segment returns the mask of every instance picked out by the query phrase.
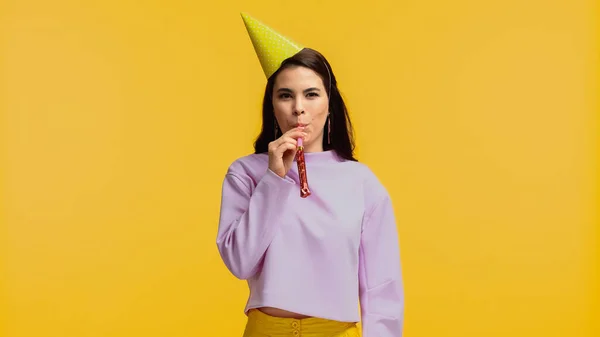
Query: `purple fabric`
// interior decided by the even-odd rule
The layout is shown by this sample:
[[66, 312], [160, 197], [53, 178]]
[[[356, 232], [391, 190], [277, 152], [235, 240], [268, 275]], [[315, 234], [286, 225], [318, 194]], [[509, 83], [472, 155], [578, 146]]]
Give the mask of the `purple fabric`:
[[368, 167], [361, 163], [341, 159], [332, 151], [305, 153], [308, 183], [312, 193], [308, 198], [300, 198], [298, 172], [295, 164], [284, 179], [268, 169], [268, 154], [252, 154], [238, 159], [230, 165], [223, 183], [217, 245], [223, 261], [233, 275], [248, 282], [250, 294], [244, 311], [266, 305], [306, 315], [346, 322], [362, 321], [363, 337], [401, 337], [403, 328], [404, 298], [397, 228], [392, 203], [386, 190]]

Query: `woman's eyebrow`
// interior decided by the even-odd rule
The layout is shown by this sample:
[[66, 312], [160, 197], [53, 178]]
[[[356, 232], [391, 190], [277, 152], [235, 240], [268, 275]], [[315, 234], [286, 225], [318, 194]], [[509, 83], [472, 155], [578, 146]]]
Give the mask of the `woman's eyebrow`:
[[[319, 88], [315, 87], [310, 87], [312, 88], [308, 88], [303, 91], [305, 93], [312, 91], [322, 91]], [[294, 91], [288, 88], [280, 88], [276, 91], [279, 92], [287, 92], [291, 93]]]

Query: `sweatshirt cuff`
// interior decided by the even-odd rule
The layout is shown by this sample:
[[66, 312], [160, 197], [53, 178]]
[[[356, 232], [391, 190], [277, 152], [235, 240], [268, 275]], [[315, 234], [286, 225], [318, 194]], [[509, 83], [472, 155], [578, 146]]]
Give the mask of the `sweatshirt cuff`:
[[282, 184], [283, 183], [291, 185], [296, 185], [295, 181], [288, 177], [287, 175], [283, 178], [278, 175], [271, 170], [272, 169], [267, 169], [267, 171], [263, 177], [262, 180], [266, 182], [268, 184], [277, 186]]

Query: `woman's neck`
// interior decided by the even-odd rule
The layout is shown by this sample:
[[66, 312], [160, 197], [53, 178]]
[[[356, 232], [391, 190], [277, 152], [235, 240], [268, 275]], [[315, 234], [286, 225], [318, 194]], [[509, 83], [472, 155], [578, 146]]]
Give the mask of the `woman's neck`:
[[322, 136], [321, 136], [313, 142], [304, 145], [304, 152], [307, 153], [323, 152], [324, 151], [323, 146], [323, 141]]

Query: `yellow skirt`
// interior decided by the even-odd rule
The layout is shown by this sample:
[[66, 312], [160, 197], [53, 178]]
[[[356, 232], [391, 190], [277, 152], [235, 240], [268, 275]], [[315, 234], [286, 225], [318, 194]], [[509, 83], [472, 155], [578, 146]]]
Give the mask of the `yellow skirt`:
[[248, 314], [248, 320], [243, 337], [360, 337], [361, 335], [356, 323], [341, 322], [318, 318], [311, 317], [311, 318], [298, 319], [273, 317], [253, 308]]

